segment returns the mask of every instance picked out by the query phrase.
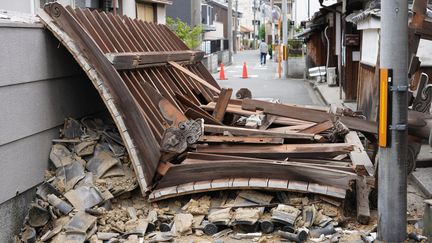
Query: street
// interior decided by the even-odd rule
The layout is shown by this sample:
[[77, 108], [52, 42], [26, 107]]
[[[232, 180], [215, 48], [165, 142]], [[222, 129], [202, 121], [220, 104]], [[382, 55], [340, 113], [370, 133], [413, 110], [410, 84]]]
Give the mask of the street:
[[[277, 62], [268, 59], [267, 55], [267, 64], [263, 66], [260, 65], [259, 58], [259, 54], [257, 50], [248, 50], [246, 51], [240, 51], [233, 56], [233, 64], [225, 67], [225, 77], [229, 80], [219, 80], [219, 73], [214, 73], [213, 76], [217, 80], [221, 87], [228, 87], [233, 88], [233, 96], [241, 88], [248, 88], [252, 93], [253, 98], [271, 98], [278, 99], [283, 103], [293, 103], [307, 105], [319, 104], [313, 89], [309, 83], [301, 79], [279, 79], [277, 73]], [[242, 79], [243, 62], [246, 62], [249, 79]]]

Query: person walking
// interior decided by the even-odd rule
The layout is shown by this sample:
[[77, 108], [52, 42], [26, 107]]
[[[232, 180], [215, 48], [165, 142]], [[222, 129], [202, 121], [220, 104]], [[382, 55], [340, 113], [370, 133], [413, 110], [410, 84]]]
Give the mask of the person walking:
[[260, 44], [259, 43], [260, 59], [261, 65], [266, 64], [266, 58], [268, 50], [268, 45], [266, 44], [264, 39], [263, 38]]

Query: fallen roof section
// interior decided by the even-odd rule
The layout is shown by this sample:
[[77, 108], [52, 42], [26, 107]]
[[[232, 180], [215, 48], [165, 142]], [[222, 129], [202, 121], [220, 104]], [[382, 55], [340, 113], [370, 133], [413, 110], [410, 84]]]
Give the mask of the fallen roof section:
[[[57, 3], [53, 3], [45, 6], [39, 14], [42, 21], [47, 27], [66, 47], [81, 66], [97, 89], [120, 130], [138, 177], [141, 188], [144, 193], [152, 183], [159, 161], [164, 157], [161, 151], [161, 143], [166, 130], [171, 127], [178, 127], [179, 123], [187, 121], [183, 115], [183, 107], [174, 98], [174, 92], [178, 92], [188, 97], [192, 97], [192, 102], [198, 105], [200, 101], [195, 97], [200, 96], [207, 101], [211, 101], [219, 87], [211, 77], [199, 61], [201, 54], [189, 51], [185, 45], [164, 25], [158, 25], [122, 16], [116, 16], [103, 12], [91, 11], [87, 9], [73, 9], [69, 6], [65, 7]], [[190, 56], [185, 69], [199, 77], [206, 78], [207, 87], [189, 77], [183, 72], [170, 66], [162, 66], [157, 65], [141, 68], [143, 62], [148, 64], [152, 61], [148, 59], [143, 60], [148, 54], [152, 57], [158, 56], [154, 63], [158, 64], [162, 61], [178, 60], [165, 54], [169, 53], [185, 53]], [[124, 70], [118, 67], [119, 63], [113, 62], [121, 57], [131, 58], [132, 65], [136, 62], [136, 68], [131, 67]]]

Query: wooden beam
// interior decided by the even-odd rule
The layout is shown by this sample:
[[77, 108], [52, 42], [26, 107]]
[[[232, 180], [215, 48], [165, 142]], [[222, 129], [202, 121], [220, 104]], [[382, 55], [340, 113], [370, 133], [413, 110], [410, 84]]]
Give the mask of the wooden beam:
[[372, 163], [361, 142], [357, 134], [358, 133], [354, 131], [350, 131], [345, 137], [345, 142], [354, 145], [354, 149], [349, 153], [353, 166], [358, 175], [364, 175], [373, 176], [375, 171], [374, 165]]
[[306, 158], [308, 159], [297, 158], [294, 160], [284, 160], [286, 161], [278, 160], [274, 160], [255, 158], [234, 156], [230, 155], [214, 154], [199, 153], [189, 152], [186, 158], [181, 164], [194, 163], [202, 163], [203, 160], [212, 161], [217, 161], [229, 163], [229, 161], [235, 161], [233, 160], [242, 161], [248, 163], [259, 162], [278, 163], [294, 165], [301, 165], [319, 167], [340, 170], [352, 173], [355, 173], [349, 163], [331, 160], [318, 159], [314, 159]]
[[205, 124], [204, 131], [207, 132], [212, 133], [223, 134], [224, 132], [228, 132], [232, 134], [232, 135], [245, 136], [254, 136], [283, 138], [288, 139], [294, 139], [313, 140], [315, 135], [311, 134], [300, 133], [294, 132], [290, 132], [282, 133], [263, 130], [253, 129], [242, 128], [238, 127], [224, 126]]
[[321, 123], [319, 123], [313, 126], [307, 128], [300, 131], [301, 133], [305, 133], [318, 134], [327, 130], [331, 128], [333, 128], [333, 122], [329, 120], [326, 121]]
[[353, 145], [346, 143], [322, 143], [320, 144], [295, 144], [273, 145], [197, 145], [196, 151], [202, 153], [208, 153], [232, 155], [250, 157], [274, 159], [281, 159], [292, 156], [293, 157], [310, 157], [308, 158], [319, 156], [332, 156], [349, 153], [353, 150]]
[[207, 112], [196, 105], [190, 100], [188, 98], [177, 92], [175, 92], [175, 96], [176, 100], [186, 107], [187, 107], [185, 114], [189, 119], [194, 119], [203, 118], [206, 124], [223, 125], [223, 124], [215, 119], [209, 114]]
[[[290, 118], [277, 116], [273, 123], [275, 124], [289, 126], [293, 125], [297, 125], [308, 124], [313, 125], [314, 123], [297, 119]], [[261, 111], [254, 111], [242, 110], [241, 106], [229, 104], [226, 111], [228, 113], [236, 114], [238, 115], [245, 116], [258, 115], [264, 113]], [[214, 102], [210, 102], [209, 104], [199, 106], [203, 109], [208, 111], [212, 111], [215, 109], [216, 103]]]
[[283, 144], [284, 140], [283, 138], [261, 137], [250, 137], [220, 136], [208, 136], [206, 135], [201, 137], [199, 141], [201, 142], [212, 143], [236, 143], [243, 144], [241, 143], [248, 144]]
[[358, 177], [356, 180], [356, 201], [357, 221], [362, 224], [366, 225], [369, 223], [370, 217], [369, 197], [370, 189], [366, 181], [366, 177], [362, 176], [363, 177]]
[[286, 133], [287, 132], [299, 132], [308, 128], [315, 125], [317, 123], [309, 123], [311, 124], [296, 125], [288, 126], [284, 126], [272, 128], [268, 128], [267, 131], [282, 132]]
[[197, 119], [201, 118], [204, 119], [204, 123], [207, 124], [219, 125], [223, 125], [223, 124], [217, 121], [211, 116], [204, 111], [204, 112], [197, 110], [193, 108], [187, 108], [187, 109], [185, 112], [185, 116], [189, 118], [190, 119]]
[[191, 64], [195, 63], [203, 58], [204, 53], [200, 51], [182, 50], [184, 51], [176, 51], [148, 52], [134, 52], [112, 53], [106, 53], [105, 56], [117, 70], [122, 70], [133, 69], [151, 66], [157, 66], [166, 65], [169, 61], [180, 62], [187, 64]]
[[213, 111], [213, 117], [217, 120], [221, 122], [223, 121], [225, 114], [227, 108], [233, 91], [231, 88], [226, 89], [224, 88], [220, 91], [219, 98]]
[[[324, 111], [319, 110], [287, 105], [283, 104], [279, 104], [263, 101], [247, 99], [244, 99], [242, 105], [242, 109], [248, 110], [250, 111], [263, 110], [264, 113], [297, 119], [307, 121], [320, 123], [329, 120], [335, 119], [335, 116], [331, 114]], [[339, 116], [338, 119], [344, 124], [351, 129], [376, 134], [377, 132], [377, 123], [375, 122], [364, 120], [358, 118], [346, 116]]]
[[265, 115], [265, 117], [263, 121], [261, 127], [260, 125], [259, 130], [267, 130], [273, 123], [277, 118], [276, 116], [270, 115]]
[[184, 73], [190, 77], [194, 80], [208, 88], [218, 94], [220, 93], [220, 90], [213, 86], [209, 83], [200, 77], [193, 73], [189, 70], [177, 63], [173, 61], [169, 61], [168, 63], [180, 71]]

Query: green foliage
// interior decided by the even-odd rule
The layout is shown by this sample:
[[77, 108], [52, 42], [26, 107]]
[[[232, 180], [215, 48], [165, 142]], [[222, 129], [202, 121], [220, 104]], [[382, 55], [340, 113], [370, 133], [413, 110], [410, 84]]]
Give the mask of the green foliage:
[[294, 49], [301, 50], [303, 44], [303, 40], [299, 40], [291, 39], [289, 40], [288, 41], [288, 45], [289, 49]]
[[265, 39], [266, 32], [265, 31], [265, 26], [264, 24], [259, 27], [259, 31], [258, 36], [260, 40]]
[[303, 30], [304, 29], [300, 26], [299, 26], [295, 28], [295, 32], [298, 33], [302, 32]]
[[190, 49], [195, 49], [200, 46], [201, 42], [201, 35], [203, 32], [202, 26], [196, 26], [192, 28], [180, 19], [178, 18], [175, 20], [170, 17], [167, 17], [166, 21], [166, 25], [187, 45]]

